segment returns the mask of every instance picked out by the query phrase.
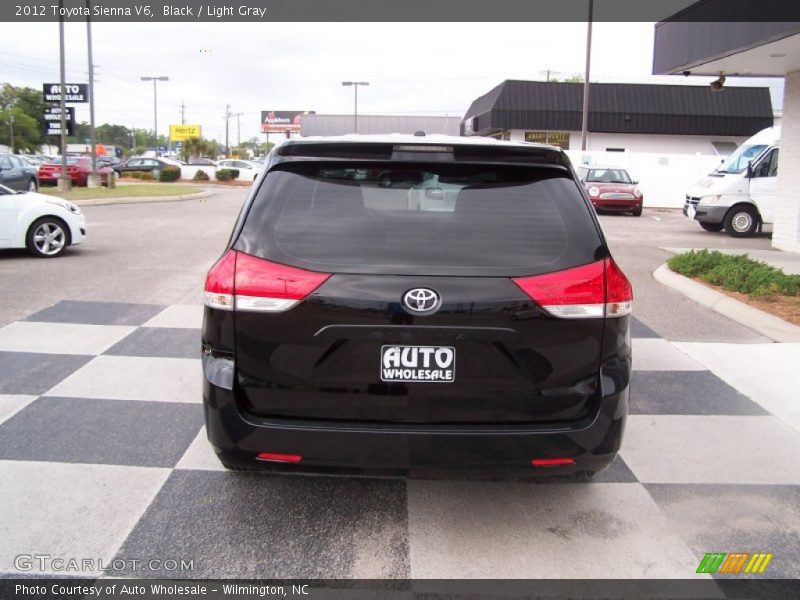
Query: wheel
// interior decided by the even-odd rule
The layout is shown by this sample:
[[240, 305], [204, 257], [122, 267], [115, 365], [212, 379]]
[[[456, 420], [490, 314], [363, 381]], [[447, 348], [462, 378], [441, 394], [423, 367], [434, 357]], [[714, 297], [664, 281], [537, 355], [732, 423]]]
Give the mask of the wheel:
[[28, 230], [26, 237], [26, 246], [32, 255], [41, 258], [51, 258], [59, 255], [66, 249], [69, 244], [69, 231], [67, 226], [62, 220], [55, 217], [44, 217], [35, 221]]
[[632, 211], [632, 215], [635, 217], [638, 217], [642, 215], [642, 210], [643, 210], [641, 206], [639, 206]]
[[35, 179], [31, 179], [29, 182], [27, 190], [29, 192], [36, 192], [38, 191], [38, 187], [37, 183]]
[[734, 237], [750, 237], [756, 232], [759, 222], [758, 212], [754, 207], [747, 205], [740, 205], [732, 207], [727, 213], [724, 221], [726, 233]]
[[714, 223], [698, 221], [699, 225], [705, 230], [711, 232], [719, 232], [723, 229], [724, 223]]

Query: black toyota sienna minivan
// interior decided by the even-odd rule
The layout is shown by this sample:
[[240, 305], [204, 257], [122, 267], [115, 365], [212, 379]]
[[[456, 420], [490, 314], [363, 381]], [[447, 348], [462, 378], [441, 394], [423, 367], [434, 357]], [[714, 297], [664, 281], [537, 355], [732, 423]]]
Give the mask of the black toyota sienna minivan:
[[608, 466], [620, 446], [627, 410], [631, 360], [630, 330], [632, 287], [611, 256], [595, 213], [564, 151], [550, 146], [460, 137], [387, 135], [287, 140], [273, 150], [242, 209], [226, 250], [207, 275], [202, 347], [204, 409], [209, 440], [226, 468], [411, 476], [592, 474]]

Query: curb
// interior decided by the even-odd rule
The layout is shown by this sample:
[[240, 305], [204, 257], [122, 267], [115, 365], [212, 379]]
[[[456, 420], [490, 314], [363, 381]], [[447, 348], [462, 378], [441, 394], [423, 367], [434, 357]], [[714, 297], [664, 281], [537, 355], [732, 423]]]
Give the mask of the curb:
[[662, 264], [653, 274], [654, 278], [661, 283], [679, 292], [698, 303], [777, 342], [800, 342], [800, 327], [744, 303], [670, 270], [667, 264]]
[[97, 206], [119, 204], [154, 203], [159, 202], [167, 202], [197, 199], [212, 196], [212, 192], [206, 190], [190, 194], [170, 196], [153, 196], [105, 198], [76, 200], [71, 202], [80, 206]]

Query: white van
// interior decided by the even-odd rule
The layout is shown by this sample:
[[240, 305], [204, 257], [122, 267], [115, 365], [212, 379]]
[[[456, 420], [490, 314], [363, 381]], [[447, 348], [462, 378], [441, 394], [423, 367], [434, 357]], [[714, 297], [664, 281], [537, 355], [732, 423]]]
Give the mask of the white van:
[[773, 224], [776, 200], [780, 125], [761, 131], [747, 140], [713, 172], [690, 188], [687, 193], [683, 213], [690, 218], [698, 221], [705, 230], [716, 232], [723, 229], [730, 235], [736, 237], [752, 236], [764, 224]]

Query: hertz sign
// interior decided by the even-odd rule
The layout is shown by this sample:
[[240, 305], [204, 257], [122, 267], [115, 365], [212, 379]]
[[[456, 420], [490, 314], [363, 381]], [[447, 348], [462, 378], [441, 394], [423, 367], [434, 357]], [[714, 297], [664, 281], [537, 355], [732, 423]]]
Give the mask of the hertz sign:
[[172, 141], [184, 141], [191, 138], [201, 138], [201, 125], [186, 125], [182, 124], [174, 125], [170, 124], [169, 136]]

